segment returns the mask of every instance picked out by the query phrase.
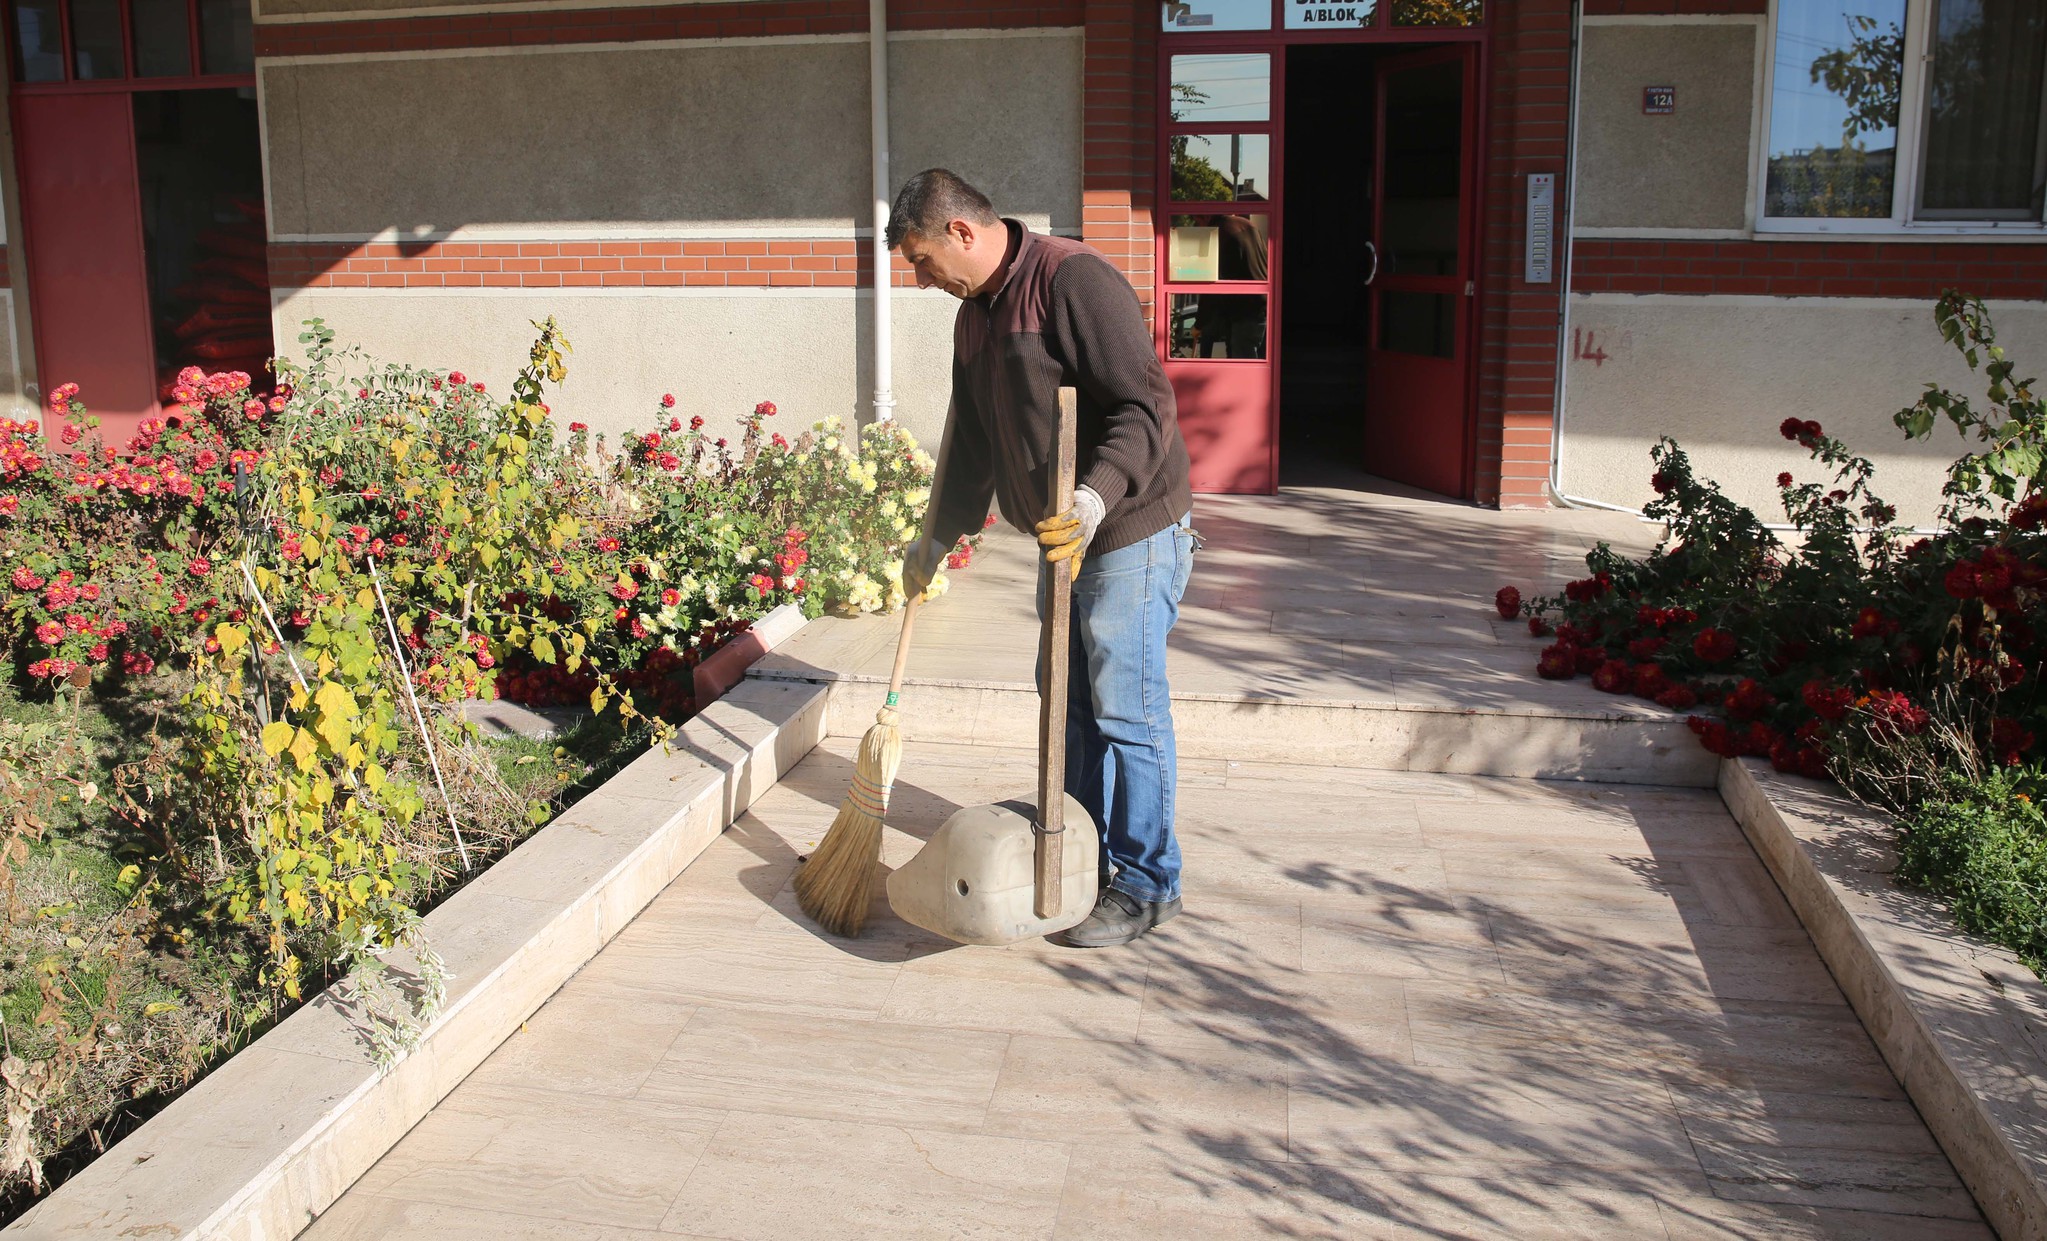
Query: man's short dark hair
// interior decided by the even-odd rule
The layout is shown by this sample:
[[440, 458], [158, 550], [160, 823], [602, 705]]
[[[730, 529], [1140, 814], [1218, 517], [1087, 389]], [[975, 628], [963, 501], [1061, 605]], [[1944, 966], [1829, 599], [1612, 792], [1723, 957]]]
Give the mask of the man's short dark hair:
[[891, 249], [898, 248], [909, 233], [927, 237], [937, 237], [951, 219], [964, 219], [976, 224], [991, 227], [1001, 222], [990, 200], [977, 189], [949, 170], [935, 167], [916, 174], [903, 186], [893, 204], [885, 234], [886, 245]]

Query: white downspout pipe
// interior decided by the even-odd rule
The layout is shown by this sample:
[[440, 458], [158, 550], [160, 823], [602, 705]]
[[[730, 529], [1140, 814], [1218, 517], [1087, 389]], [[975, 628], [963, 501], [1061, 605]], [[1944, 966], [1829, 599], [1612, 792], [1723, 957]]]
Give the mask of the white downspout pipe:
[[893, 421], [896, 402], [892, 389], [891, 259], [886, 234], [890, 205], [890, 183], [886, 0], [870, 0], [870, 115], [872, 162], [874, 296], [873, 301], [873, 415], [875, 422]]
[[1575, 246], [1575, 205], [1577, 185], [1579, 141], [1577, 115], [1580, 104], [1583, 42], [1583, 2], [1578, 0], [1571, 7], [1571, 69], [1567, 92], [1567, 128], [1566, 173], [1560, 227], [1564, 242], [1564, 259], [1561, 272], [1558, 355], [1554, 395], [1553, 432], [1551, 463], [1546, 483], [1549, 496], [1562, 507], [1602, 509], [1642, 516], [1637, 508], [1570, 495], [1562, 491], [1560, 477], [1563, 450], [1568, 368], [1572, 360], [1570, 317]]

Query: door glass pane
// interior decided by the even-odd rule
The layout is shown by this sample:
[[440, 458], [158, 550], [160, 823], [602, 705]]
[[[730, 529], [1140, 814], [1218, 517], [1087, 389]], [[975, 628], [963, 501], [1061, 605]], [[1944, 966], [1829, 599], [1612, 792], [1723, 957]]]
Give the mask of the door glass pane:
[[1266, 201], [1265, 189], [1270, 186], [1269, 165], [1270, 137], [1262, 134], [1181, 134], [1168, 139], [1172, 150], [1172, 199], [1179, 201]]
[[1263, 215], [1206, 214], [1174, 216], [1169, 234], [1168, 281], [1266, 280], [1269, 272], [1269, 216]]
[[1172, 57], [1171, 120], [1178, 122], [1262, 122], [1270, 119], [1270, 55], [1266, 53], [1245, 54], [1181, 55]]
[[119, 0], [71, 0], [71, 28], [74, 52], [74, 76], [81, 80], [125, 77], [124, 54]]
[[1326, 0], [1286, 0], [1284, 24], [1289, 29], [1325, 29], [1330, 30], [1371, 26], [1374, 22], [1377, 6], [1373, 0], [1363, 3], [1333, 2]]
[[1449, 61], [1394, 72], [1386, 78], [1385, 146], [1380, 248], [1383, 273], [1453, 275], [1459, 271], [1460, 231], [1459, 193], [1463, 166], [1462, 139], [1462, 63]]
[[251, 8], [248, 0], [200, 0], [200, 11], [203, 72], [210, 74], [245, 74], [253, 71]]
[[1169, 351], [1172, 358], [1233, 359], [1262, 359], [1265, 355], [1266, 301], [1265, 294], [1223, 293], [1174, 293], [1171, 297]]
[[58, 0], [16, 0], [15, 9], [18, 57], [17, 62], [17, 80], [27, 83], [63, 81], [64, 77]]
[[1483, 16], [1482, 0], [1392, 0], [1391, 19], [1394, 26], [1465, 27], [1480, 24]]
[[1458, 297], [1446, 294], [1381, 290], [1380, 294], [1377, 348], [1382, 350], [1430, 357], [1449, 358], [1455, 354], [1455, 315]]
[[1269, 0], [1167, 0], [1162, 7], [1162, 29], [1166, 31], [1261, 30], [1269, 29], [1271, 22], [1271, 5]]
[[1925, 160], [1919, 215], [1927, 218], [2040, 219], [2043, 206], [2042, 87], [2047, 61], [2047, 7], [2034, 0], [1938, 0], [1928, 96]]
[[130, 0], [137, 71], [138, 77], [186, 76], [192, 74], [188, 0]]
[[1765, 206], [1767, 216], [1801, 218], [1888, 218], [1892, 212], [1906, 0], [1780, 0], [1775, 52]]

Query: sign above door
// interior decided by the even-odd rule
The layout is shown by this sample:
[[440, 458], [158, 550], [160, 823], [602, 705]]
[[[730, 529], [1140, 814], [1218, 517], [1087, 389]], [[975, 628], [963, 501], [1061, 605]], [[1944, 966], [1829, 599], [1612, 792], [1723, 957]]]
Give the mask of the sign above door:
[[1369, 26], [1373, 24], [1376, 10], [1376, 3], [1332, 2], [1325, 0], [1288, 0], [1286, 5], [1285, 24], [1288, 29], [1321, 29]]

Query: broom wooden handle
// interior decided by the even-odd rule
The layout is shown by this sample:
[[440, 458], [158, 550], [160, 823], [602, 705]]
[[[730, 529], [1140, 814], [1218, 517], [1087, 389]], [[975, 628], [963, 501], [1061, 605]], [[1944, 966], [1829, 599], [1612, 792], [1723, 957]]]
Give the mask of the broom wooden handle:
[[[1045, 671], [1040, 723], [1039, 820], [1034, 861], [1035, 913], [1040, 918], [1054, 918], [1063, 908], [1064, 780], [1066, 761], [1066, 711], [1069, 692], [1072, 570], [1069, 562], [1061, 561], [1047, 570], [1046, 574], [1048, 595], [1041, 639], [1041, 660]], [[1060, 413], [1054, 475], [1047, 518], [1058, 516], [1072, 507], [1077, 465], [1077, 400], [1074, 388], [1062, 386], [1058, 395]]]
[[922, 597], [921, 593], [908, 600], [905, 609], [884, 709], [892, 709], [896, 707], [904, 678], [910, 649], [910, 642], [914, 618]]

